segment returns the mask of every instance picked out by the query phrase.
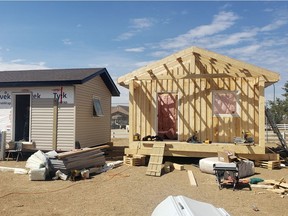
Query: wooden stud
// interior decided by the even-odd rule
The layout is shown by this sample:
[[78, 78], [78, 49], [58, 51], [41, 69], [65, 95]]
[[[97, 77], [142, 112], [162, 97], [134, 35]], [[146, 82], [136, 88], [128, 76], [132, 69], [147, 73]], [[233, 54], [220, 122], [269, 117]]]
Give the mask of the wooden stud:
[[197, 188], [198, 185], [195, 178], [193, 173], [192, 170], [188, 170], [188, 172], [187, 170], [188, 176], [191, 186], [196, 186]]

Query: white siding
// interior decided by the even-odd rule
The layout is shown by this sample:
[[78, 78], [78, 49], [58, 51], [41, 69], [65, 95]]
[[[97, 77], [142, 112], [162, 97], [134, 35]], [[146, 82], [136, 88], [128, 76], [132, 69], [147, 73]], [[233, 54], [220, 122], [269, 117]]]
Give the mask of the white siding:
[[57, 150], [66, 151], [73, 149], [75, 146], [75, 132], [74, 127], [75, 129], [75, 123], [74, 119], [75, 113], [74, 104], [59, 104], [58, 109], [58, 120], [57, 141]]
[[[36, 145], [36, 149], [47, 150], [53, 150], [53, 99], [33, 99], [32, 102], [31, 127], [31, 133], [32, 141], [34, 141]], [[69, 150], [73, 149], [75, 145], [74, 132], [75, 125], [74, 122], [74, 104], [58, 104], [58, 114], [57, 137], [57, 150]]]
[[47, 150], [51, 150], [52, 148], [52, 143], [53, 121], [53, 99], [33, 99], [32, 102], [31, 123], [31, 138], [35, 143], [35, 145], [36, 149]]

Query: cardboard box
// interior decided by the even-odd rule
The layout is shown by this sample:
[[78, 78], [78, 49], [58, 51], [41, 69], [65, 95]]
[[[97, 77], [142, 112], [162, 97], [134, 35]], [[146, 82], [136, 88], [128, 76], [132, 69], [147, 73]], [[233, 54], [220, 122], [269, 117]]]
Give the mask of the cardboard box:
[[224, 151], [222, 152], [218, 152], [218, 161], [225, 162], [229, 163], [232, 162], [231, 156], [232, 157], [234, 158], [235, 156], [235, 152], [231, 151]]

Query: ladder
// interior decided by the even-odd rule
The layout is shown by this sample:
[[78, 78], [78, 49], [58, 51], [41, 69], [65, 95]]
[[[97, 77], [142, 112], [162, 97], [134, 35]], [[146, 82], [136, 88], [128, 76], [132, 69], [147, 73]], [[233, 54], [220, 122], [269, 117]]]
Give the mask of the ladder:
[[283, 148], [287, 151], [288, 151], [288, 147], [287, 146], [286, 141], [283, 137], [274, 121], [272, 114], [268, 108], [266, 106], [265, 110], [265, 114], [269, 123], [272, 128], [273, 131], [277, 136]]
[[157, 143], [155, 142], [153, 145], [152, 153], [151, 153], [149, 162], [148, 167], [146, 173], [146, 175], [155, 176], [159, 177], [160, 175], [161, 177], [161, 172], [163, 159], [165, 147], [165, 143], [161, 142]]

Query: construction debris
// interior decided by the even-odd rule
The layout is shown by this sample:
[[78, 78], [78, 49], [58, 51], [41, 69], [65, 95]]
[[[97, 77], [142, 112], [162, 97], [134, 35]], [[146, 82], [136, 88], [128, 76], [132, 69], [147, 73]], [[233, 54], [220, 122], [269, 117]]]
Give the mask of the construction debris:
[[28, 171], [29, 177], [29, 179], [32, 181], [44, 181], [46, 178], [46, 173], [47, 171], [45, 167], [41, 167], [43, 168], [36, 168], [30, 169], [29, 173]]
[[73, 170], [81, 170], [86, 168], [103, 166], [105, 163], [105, 159], [104, 154], [100, 149], [96, 148], [85, 148], [81, 150], [77, 150], [58, 154], [54, 157], [49, 158], [51, 165], [52, 171], [55, 171], [59, 170], [64, 173], [68, 174]]
[[288, 195], [288, 185], [283, 177], [282, 179], [278, 180], [264, 180], [264, 181], [257, 184], [251, 184], [251, 187], [256, 188], [261, 188], [266, 189], [275, 193], [282, 195]]
[[73, 181], [80, 179], [86, 179], [90, 178], [90, 174], [97, 174], [114, 168], [122, 165], [124, 161], [119, 161], [112, 163], [106, 163], [104, 153], [100, 150], [107, 147], [101, 146], [99, 147], [89, 148], [77, 149], [67, 152], [61, 153], [57, 153], [55, 150], [45, 153], [39, 150], [28, 158], [27, 162], [25, 167], [30, 170], [29, 175], [30, 180], [46, 180], [47, 178], [67, 180], [69, 179]]
[[191, 186], [196, 186], [197, 188], [198, 185], [195, 178], [193, 173], [192, 170], [189, 170], [187, 171], [189, 179]]
[[175, 163], [173, 163], [173, 166], [175, 170], [180, 170], [180, 171], [184, 170], [184, 165], [179, 164]]
[[27, 174], [28, 172], [27, 170], [22, 168], [18, 168], [6, 167], [0, 166], [0, 171], [5, 172], [14, 172], [16, 174]]

